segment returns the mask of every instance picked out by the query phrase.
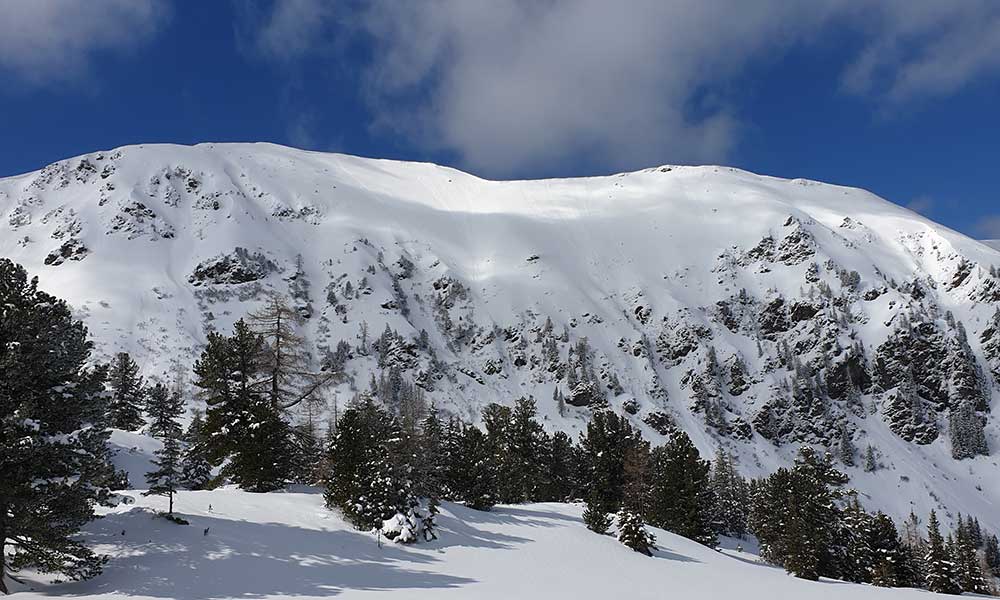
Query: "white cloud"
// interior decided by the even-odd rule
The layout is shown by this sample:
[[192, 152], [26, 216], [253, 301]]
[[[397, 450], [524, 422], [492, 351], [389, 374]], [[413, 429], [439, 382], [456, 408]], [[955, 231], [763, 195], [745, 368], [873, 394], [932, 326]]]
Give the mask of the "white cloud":
[[[384, 2], [374, 4], [363, 22], [379, 50], [370, 71], [369, 88], [382, 124], [456, 152], [472, 168], [499, 175], [585, 156], [604, 166], [627, 167], [670, 159], [675, 162], [709, 162], [725, 160], [738, 132], [738, 121], [724, 100], [709, 100], [712, 84], [724, 81], [749, 61], [800, 39], [825, 19], [825, 11], [808, 9], [805, 4], [766, 1], [735, 3], [718, 0], [634, 0], [624, 5], [600, 0], [581, 0], [546, 2], [440, 0], [423, 4]], [[773, 15], [781, 14], [799, 24], [793, 28]], [[415, 90], [422, 101], [412, 104]]]
[[861, 33], [862, 49], [842, 75], [843, 89], [889, 104], [951, 92], [1000, 66], [1000, 2], [993, 0], [837, 0], [732, 2], [728, 0], [632, 0], [626, 4], [596, 0], [428, 0], [420, 3], [383, 0], [343, 5], [338, 15], [324, 0], [291, 0], [276, 3], [257, 29], [256, 46], [274, 59], [295, 58], [328, 41], [332, 24], [342, 36], [360, 33], [372, 43], [370, 64], [366, 65], [365, 92], [378, 129], [408, 136], [425, 147], [454, 152], [467, 167], [493, 175], [508, 175], [587, 159], [605, 167], [634, 167], [662, 162], [725, 162], [740, 133], [739, 91], [729, 88], [745, 66], [765, 62], [835, 32]]
[[86, 75], [96, 54], [100, 51], [119, 50], [136, 46], [148, 40], [149, 36], [166, 20], [169, 12], [161, 0], [88, 0], [84, 2], [73, 0], [5, 0], [0, 6], [0, 72], [7, 71], [30, 84], [71, 81]]
[[[334, 2], [330, 0], [275, 0], [266, 10], [255, 4], [241, 4], [236, 6], [240, 20], [240, 42], [261, 56], [280, 62], [291, 61], [328, 44], [329, 25], [334, 22], [336, 15]], [[249, 34], [249, 44], [243, 39]]]
[[888, 0], [873, 4], [860, 22], [871, 38], [862, 55], [844, 72], [843, 81], [847, 90], [858, 94], [873, 95], [892, 104], [953, 93], [968, 83], [1000, 69], [1000, 3], [993, 0], [956, 0], [945, 2], [934, 0]]

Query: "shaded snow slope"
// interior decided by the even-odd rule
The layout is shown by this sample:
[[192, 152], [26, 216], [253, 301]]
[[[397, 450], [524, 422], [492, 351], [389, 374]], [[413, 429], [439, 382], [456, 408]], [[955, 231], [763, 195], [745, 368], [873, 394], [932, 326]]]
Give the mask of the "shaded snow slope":
[[[47, 290], [70, 301], [91, 330], [99, 357], [129, 350], [149, 377], [161, 376], [177, 365], [189, 369], [212, 327], [224, 332], [271, 290], [289, 294], [308, 319], [303, 333], [317, 349], [317, 361], [343, 341], [351, 348], [343, 367], [350, 379], [326, 399], [342, 404], [378, 370], [374, 342], [387, 327], [398, 333], [383, 350], [386, 368], [398, 368], [444, 410], [474, 421], [485, 403], [533, 395], [546, 428], [580, 432], [597, 405], [625, 413], [654, 442], [677, 427], [687, 431], [706, 457], [720, 444], [735, 453], [742, 472], [754, 477], [788, 463], [799, 445], [807, 443], [835, 450], [844, 435], [856, 446], [856, 464], [871, 444], [881, 468], [873, 473], [845, 465], [867, 506], [903, 518], [911, 511], [973, 514], [1000, 531], [995, 385], [991, 371], [1000, 367], [981, 341], [1000, 299], [1000, 252], [862, 190], [802, 180], [784, 180], [721, 167], [662, 167], [604, 177], [530, 181], [488, 181], [445, 167], [301, 151], [269, 144], [139, 145], [73, 158], [22, 176], [0, 179], [0, 255], [22, 262]], [[937, 434], [924, 445], [903, 439], [887, 412], [899, 381], [877, 387], [855, 375], [875, 372], [880, 348], [905, 323], [921, 323], [917, 337], [940, 333], [936, 354], [903, 347], [882, 352], [890, 375], [918, 354], [915, 377], [939, 376], [920, 389], [938, 400], [921, 400]], [[957, 386], [948, 379], [960, 322], [967, 334], [966, 364], [976, 385], [992, 455], [958, 462], [951, 458], [947, 419]], [[552, 400], [556, 388], [568, 398], [565, 410]], [[586, 337], [586, 361], [574, 352]], [[360, 338], [361, 324], [368, 323], [367, 345]]]
[[487, 514], [445, 502], [442, 508], [439, 540], [414, 546], [378, 545], [374, 536], [353, 530], [334, 513], [324, 508], [320, 493], [255, 494], [226, 489], [209, 492], [181, 492], [176, 500], [176, 511], [191, 523], [183, 527], [154, 516], [154, 511], [166, 509], [164, 499], [132, 493], [136, 504], [119, 506], [89, 528], [87, 537], [112, 558], [102, 575], [91, 581], [38, 587], [41, 592], [25, 590], [13, 594], [13, 600], [32, 600], [66, 594], [78, 599], [139, 599], [314, 598], [573, 598], [584, 599], [677, 597], [690, 600], [727, 598], [756, 599], [820, 599], [855, 600], [930, 597], [921, 590], [891, 590], [831, 581], [809, 582], [786, 575], [783, 570], [757, 563], [753, 555], [730, 551], [722, 554], [665, 531], [653, 529], [659, 548], [652, 558], [632, 552], [613, 538], [592, 533], [582, 524], [582, 506], [554, 504], [502, 506]]

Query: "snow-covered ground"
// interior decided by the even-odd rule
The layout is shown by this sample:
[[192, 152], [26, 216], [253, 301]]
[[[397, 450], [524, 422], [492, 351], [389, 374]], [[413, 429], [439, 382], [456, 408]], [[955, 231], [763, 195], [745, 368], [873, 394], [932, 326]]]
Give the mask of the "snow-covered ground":
[[278, 598], [305, 600], [312, 598], [436, 598], [608, 600], [614, 598], [708, 600], [735, 598], [742, 600], [854, 600], [929, 597], [924, 591], [887, 589], [831, 581], [809, 582], [791, 577], [781, 569], [758, 563], [753, 555], [731, 549], [719, 553], [684, 538], [653, 528], [659, 548], [652, 558], [631, 551], [611, 537], [591, 533], [581, 521], [582, 505], [536, 504], [497, 507], [491, 512], [480, 512], [450, 503], [443, 504], [438, 541], [410, 546], [379, 542], [373, 535], [352, 530], [338, 515], [324, 508], [320, 490], [304, 489], [287, 493], [253, 494], [229, 488], [206, 492], [181, 492], [174, 503], [178, 514], [191, 522], [188, 526], [176, 525], [154, 515], [166, 507], [165, 499], [129, 492], [136, 504], [122, 504], [87, 529], [87, 538], [112, 558], [102, 575], [91, 581], [37, 586], [37, 592], [23, 589], [13, 594], [12, 600], [36, 600], [58, 595], [91, 600]]

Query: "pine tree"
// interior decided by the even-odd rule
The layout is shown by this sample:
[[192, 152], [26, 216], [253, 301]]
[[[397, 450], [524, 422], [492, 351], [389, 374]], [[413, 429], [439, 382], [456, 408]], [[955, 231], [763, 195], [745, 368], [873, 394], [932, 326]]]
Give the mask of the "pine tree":
[[984, 421], [977, 413], [972, 400], [962, 400], [957, 407], [952, 408], [949, 414], [949, 431], [952, 457], [958, 460], [974, 457], [978, 455], [988, 455], [989, 451], [984, 431]]
[[987, 595], [991, 595], [993, 591], [989, 581], [984, 574], [974, 540], [968, 524], [962, 521], [962, 515], [958, 515], [958, 524], [954, 536], [954, 545], [951, 558], [956, 567], [959, 579], [959, 584], [963, 591]]
[[142, 416], [142, 409], [145, 397], [145, 390], [143, 386], [143, 379], [139, 374], [139, 366], [128, 353], [122, 352], [117, 354], [110, 364], [108, 383], [111, 393], [109, 405], [110, 423], [113, 428], [129, 431], [135, 431], [141, 428], [145, 423]]
[[87, 368], [92, 347], [83, 324], [75, 319], [65, 302], [37, 289], [37, 278], [29, 279], [24, 269], [9, 260], [0, 258], [0, 374], [0, 520], [0, 593], [7, 593], [5, 576], [27, 568], [42, 572], [57, 573], [71, 579], [86, 579], [99, 573], [105, 560], [83, 545], [77, 536], [81, 527], [95, 518], [94, 506], [108, 502], [114, 471], [108, 460], [107, 408], [102, 392], [107, 373], [105, 368]]
[[180, 438], [183, 432], [177, 420], [183, 413], [185, 408], [185, 402], [180, 387], [176, 385], [172, 391], [160, 382], [149, 389], [147, 404], [147, 412], [149, 416], [149, 436], [162, 440], [171, 436]]
[[984, 559], [992, 574], [996, 577], [1000, 577], [1000, 544], [996, 535], [992, 535], [986, 538], [984, 546]]
[[315, 485], [323, 479], [324, 475], [322, 468], [325, 458], [325, 451], [322, 438], [316, 426], [314, 419], [310, 417], [305, 422], [291, 428], [292, 434], [292, 454], [291, 479], [296, 483], [306, 485]]
[[841, 496], [837, 487], [846, 482], [846, 476], [832, 467], [830, 456], [821, 457], [810, 448], [804, 447], [800, 451], [793, 469], [782, 468], [761, 482], [754, 496], [750, 519], [750, 530], [760, 539], [762, 556], [782, 566], [798, 577], [815, 580], [822, 575], [837, 576], [836, 536], [839, 529], [839, 513], [835, 501]]
[[652, 497], [648, 520], [653, 525], [695, 540], [713, 548], [717, 541], [712, 526], [712, 509], [714, 504], [709, 483], [709, 463], [701, 459], [697, 450], [684, 432], [678, 432], [663, 446], [655, 448], [652, 452]]
[[618, 539], [621, 543], [635, 551], [644, 554], [648, 556], [652, 556], [652, 551], [655, 547], [655, 536], [645, 529], [642, 518], [639, 514], [628, 509], [623, 508], [619, 511], [617, 516], [618, 526]]
[[246, 490], [257, 492], [273, 491], [284, 486], [291, 472], [293, 449], [290, 427], [285, 423], [270, 397], [259, 390], [263, 339], [252, 331], [241, 319], [235, 324], [233, 336], [227, 338], [215, 332], [209, 333], [207, 346], [195, 366], [195, 385], [200, 388], [208, 407], [205, 423], [207, 454], [214, 464], [224, 464], [223, 473]]
[[488, 407], [484, 414], [489, 439], [499, 466], [501, 498], [504, 503], [515, 503], [538, 500], [544, 484], [543, 471], [543, 454], [548, 441], [541, 426], [535, 419], [537, 411], [534, 400], [522, 397], [516, 401], [513, 411], [500, 409], [496, 414], [496, 420], [505, 419], [502, 424], [491, 420]]
[[408, 466], [397, 462], [394, 450], [400, 435], [400, 428], [395, 418], [377, 405], [368, 395], [356, 399], [341, 417], [330, 450], [331, 470], [325, 496], [328, 507], [340, 509], [346, 519], [358, 529], [367, 530], [382, 526], [383, 522], [398, 513], [405, 513], [416, 504], [407, 479]]
[[852, 497], [847, 503], [840, 515], [839, 556], [839, 572], [842, 579], [853, 582], [866, 583], [872, 582], [876, 563], [876, 551], [873, 547], [873, 531], [875, 526], [873, 518], [864, 509], [856, 497]]
[[206, 489], [212, 477], [212, 467], [209, 461], [206, 449], [206, 440], [203, 417], [201, 411], [195, 411], [183, 439], [185, 446], [181, 461], [181, 484], [189, 490], [201, 490]]
[[936, 513], [932, 509], [928, 523], [928, 550], [924, 561], [926, 565], [926, 582], [927, 589], [933, 592], [948, 594], [960, 594], [962, 590], [959, 581], [959, 575], [946, 549], [944, 541], [940, 532], [940, 528]]
[[610, 525], [610, 515], [616, 513], [621, 506], [626, 481], [625, 462], [628, 452], [641, 443], [641, 436], [631, 426], [625, 418], [604, 409], [594, 413], [581, 441], [582, 455], [586, 465], [587, 477], [586, 485], [589, 490], [587, 498], [588, 511], [585, 516], [589, 515], [588, 524], [595, 532], [604, 533]]
[[464, 502], [469, 507], [478, 510], [489, 510], [496, 502], [497, 474], [494, 464], [495, 459], [486, 435], [479, 428], [453, 420], [448, 427], [445, 438], [447, 461], [445, 469], [446, 488], [453, 499]]
[[865, 472], [875, 472], [878, 468], [878, 464], [874, 448], [870, 444], [866, 448], [863, 468]]
[[151, 418], [150, 433], [162, 442], [163, 446], [155, 452], [153, 463], [157, 468], [153, 471], [146, 473], [146, 479], [149, 489], [142, 495], [163, 495], [168, 497], [168, 515], [172, 515], [174, 495], [180, 486], [181, 476], [181, 439], [183, 431], [178, 419], [184, 410], [184, 399], [178, 388], [171, 394], [163, 384], [157, 383], [149, 393], [148, 412]]
[[882, 587], [910, 587], [917, 583], [912, 574], [908, 554], [905, 550], [894, 523], [891, 518], [879, 511], [874, 516], [871, 523], [870, 546], [873, 552], [873, 563], [871, 575], [871, 582], [875, 585]]
[[712, 466], [709, 484], [713, 501], [712, 514], [712, 522], [716, 532], [724, 535], [742, 538], [746, 535], [748, 513], [750, 504], [749, 489], [746, 480], [737, 472], [730, 454], [719, 448]]
[[543, 487], [540, 500], [548, 502], [564, 502], [575, 497], [579, 490], [579, 485], [577, 474], [580, 469], [579, 464], [579, 450], [574, 445], [572, 439], [565, 433], [560, 431], [555, 433], [549, 438], [544, 455], [545, 466]]
[[849, 428], [842, 424], [839, 433], [839, 444], [838, 449], [841, 462], [847, 466], [854, 466], [855, 462], [855, 457], [856, 451]]
[[588, 528], [596, 533], [603, 535], [607, 533], [612, 521], [611, 515], [605, 510], [606, 504], [598, 494], [592, 492], [587, 498], [586, 503], [586, 507], [583, 513], [582, 517], [585, 524]]

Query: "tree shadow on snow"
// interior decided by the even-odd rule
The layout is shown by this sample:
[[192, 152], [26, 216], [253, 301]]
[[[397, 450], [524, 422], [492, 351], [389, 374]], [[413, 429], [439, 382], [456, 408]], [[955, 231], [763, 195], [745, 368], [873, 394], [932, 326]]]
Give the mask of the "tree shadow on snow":
[[659, 546], [653, 551], [653, 558], [660, 558], [673, 561], [692, 563], [701, 563], [701, 561], [691, 557], [671, 551], [672, 550]]
[[553, 527], [562, 526], [568, 523], [582, 523], [582, 520], [558, 513], [559, 512], [508, 506], [498, 506], [489, 511], [481, 511], [456, 505], [453, 511], [458, 519], [468, 523], [507, 525], [519, 525], [537, 527]]
[[[460, 517], [451, 517], [440, 520], [439, 538], [431, 543], [433, 548], [466, 547], [490, 549], [513, 549], [515, 544], [522, 544], [532, 541], [528, 539], [496, 532], [478, 529], [470, 524], [466, 514], [462, 513]], [[469, 508], [470, 512], [479, 513]]]
[[43, 592], [51, 595], [122, 594], [186, 600], [242, 597], [249, 598], [280, 594], [291, 596], [334, 596], [345, 590], [383, 590], [423, 588], [454, 588], [476, 582], [472, 579], [412, 569], [408, 567], [436, 563], [438, 559], [425, 553], [411, 551], [391, 543], [379, 547], [372, 536], [345, 530], [311, 530], [285, 525], [226, 520], [209, 517], [181, 515], [191, 521], [191, 526], [178, 526], [139, 508], [111, 515], [95, 523], [87, 542], [104, 546], [100, 551], [115, 551], [103, 575], [88, 582], [52, 586]]

